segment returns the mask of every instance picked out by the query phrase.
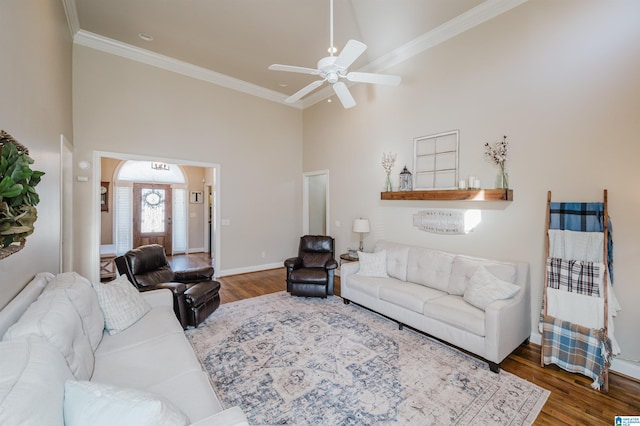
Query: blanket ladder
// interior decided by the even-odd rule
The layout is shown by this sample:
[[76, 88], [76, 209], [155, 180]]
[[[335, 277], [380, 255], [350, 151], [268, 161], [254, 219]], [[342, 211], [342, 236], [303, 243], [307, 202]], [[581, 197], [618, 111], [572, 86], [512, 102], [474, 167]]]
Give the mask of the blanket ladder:
[[[604, 327], [598, 331], [603, 332], [605, 345], [609, 338], [608, 330], [609, 308], [608, 280], [609, 278], [609, 254], [608, 249], [609, 233], [608, 196], [606, 188], [603, 192], [602, 217], [603, 246], [602, 251], [603, 255], [601, 263], [605, 266], [601, 269], [602, 279], [602, 293], [599, 297], [604, 298], [603, 302], [604, 308], [602, 321]], [[543, 303], [541, 323], [546, 322], [547, 318], [552, 318], [548, 314], [548, 303], [549, 273], [548, 269], [549, 261], [553, 254], [550, 250], [550, 238], [549, 231], [551, 227], [552, 204], [551, 199], [551, 191], [548, 191], [547, 198], [545, 248], [545, 267], [543, 297]], [[603, 365], [604, 373], [603, 382], [599, 384], [601, 389], [608, 393], [609, 383], [609, 360], [612, 355], [610, 352], [607, 357], [603, 355]], [[544, 323], [542, 327], [541, 356], [540, 362], [542, 367], [545, 368], [545, 354], [549, 353], [555, 348], [546, 345], [546, 333]], [[560, 225], [553, 229], [566, 230], [578, 230], [576, 229], [567, 229], [562, 226], [562, 221], [559, 221]], [[559, 367], [569, 371], [576, 371], [559, 365]], [[577, 261], [588, 259], [571, 259]], [[580, 231], [588, 231], [585, 229], [580, 229]], [[546, 364], [555, 363], [552, 361]]]

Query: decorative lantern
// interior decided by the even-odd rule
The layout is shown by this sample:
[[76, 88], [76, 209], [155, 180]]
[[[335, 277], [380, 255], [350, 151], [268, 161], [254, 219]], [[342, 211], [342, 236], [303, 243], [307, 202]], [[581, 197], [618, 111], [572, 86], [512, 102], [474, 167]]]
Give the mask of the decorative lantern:
[[406, 166], [404, 166], [404, 167], [401, 173], [400, 172], [399, 189], [401, 191], [412, 191], [412, 175], [410, 171], [408, 170]]

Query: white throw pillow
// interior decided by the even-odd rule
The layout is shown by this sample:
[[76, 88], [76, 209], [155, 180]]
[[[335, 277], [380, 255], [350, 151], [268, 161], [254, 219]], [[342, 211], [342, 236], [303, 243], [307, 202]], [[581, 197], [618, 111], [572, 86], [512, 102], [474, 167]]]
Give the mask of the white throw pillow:
[[382, 250], [374, 253], [367, 253], [358, 251], [359, 267], [358, 275], [377, 277], [388, 277], [387, 271], [386, 250]]
[[515, 283], [517, 278], [517, 267], [512, 263], [495, 261], [487, 259], [476, 258], [460, 255], [456, 255], [452, 264], [448, 288], [446, 290], [449, 294], [462, 296], [464, 293], [471, 277], [475, 272], [478, 266], [482, 265], [492, 274], [504, 281], [511, 283]]
[[520, 290], [519, 286], [499, 279], [488, 271], [485, 267], [480, 265], [470, 279], [463, 297], [465, 301], [483, 310], [492, 303], [497, 300], [508, 299], [514, 297]]
[[126, 329], [135, 323], [147, 313], [151, 310], [151, 307], [125, 275], [122, 275], [115, 280], [104, 284], [100, 283], [94, 283], [100, 307], [103, 313], [105, 321], [105, 328], [110, 335], [114, 335]]
[[134, 389], [121, 388], [109, 385], [92, 382], [67, 380], [64, 386], [64, 416], [65, 426], [110, 426], [114, 425], [123, 426], [188, 426], [190, 422], [186, 415], [168, 401], [158, 395]]

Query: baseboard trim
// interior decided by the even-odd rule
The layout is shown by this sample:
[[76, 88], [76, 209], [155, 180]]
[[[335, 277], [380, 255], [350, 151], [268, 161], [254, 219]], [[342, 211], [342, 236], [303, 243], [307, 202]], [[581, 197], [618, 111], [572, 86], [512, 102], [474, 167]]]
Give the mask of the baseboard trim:
[[611, 364], [610, 371], [612, 371], [628, 377], [637, 381], [640, 381], [640, 364], [636, 362], [615, 358], [614, 357]]
[[[635, 362], [617, 358], [613, 358], [610, 368], [610, 371], [615, 372], [628, 377], [632, 379], [640, 381], [640, 364]], [[542, 340], [541, 334], [537, 332], [533, 332], [530, 337], [530, 342], [537, 344], [539, 346], [541, 346]]]
[[221, 277], [240, 274], [255, 272], [267, 270], [275, 269], [283, 267], [283, 262], [274, 263], [259, 265], [250, 266], [246, 267], [230, 269], [221, 270], [217, 276]]

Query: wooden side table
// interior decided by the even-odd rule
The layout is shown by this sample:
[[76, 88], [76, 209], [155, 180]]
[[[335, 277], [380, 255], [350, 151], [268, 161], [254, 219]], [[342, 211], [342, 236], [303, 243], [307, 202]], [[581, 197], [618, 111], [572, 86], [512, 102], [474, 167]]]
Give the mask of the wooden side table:
[[345, 253], [340, 255], [340, 267], [343, 262], [354, 262], [360, 260], [356, 257], [353, 257], [348, 254], [349, 253]]
[[116, 266], [114, 260], [116, 256], [115, 249], [113, 245], [101, 245], [100, 250], [100, 281], [106, 281], [111, 280], [116, 278]]

